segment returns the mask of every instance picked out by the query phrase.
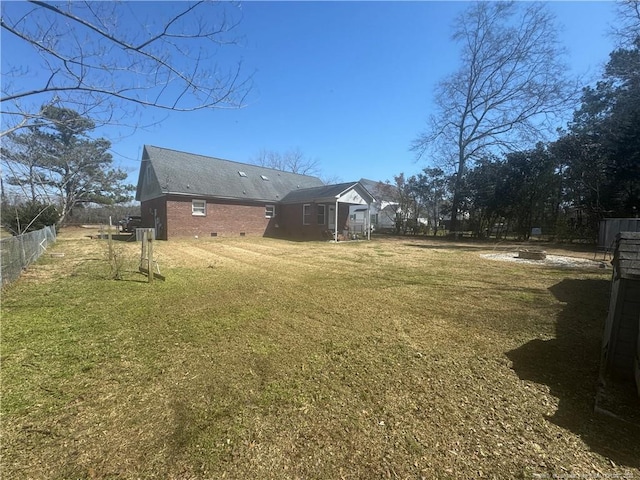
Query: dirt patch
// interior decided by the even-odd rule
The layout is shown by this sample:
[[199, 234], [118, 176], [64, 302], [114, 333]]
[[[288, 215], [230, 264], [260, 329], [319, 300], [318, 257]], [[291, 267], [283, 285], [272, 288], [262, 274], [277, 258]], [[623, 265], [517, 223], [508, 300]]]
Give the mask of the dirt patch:
[[600, 261], [574, 257], [557, 255], [546, 255], [545, 259], [536, 260], [532, 259], [528, 259], [520, 257], [518, 252], [512, 252], [510, 253], [501, 253], [481, 254], [480, 256], [487, 259], [508, 262], [513, 262], [525, 264], [550, 266], [554, 267], [577, 268], [596, 268], [601, 269], [606, 268], [610, 268], [610, 263], [604, 261]]

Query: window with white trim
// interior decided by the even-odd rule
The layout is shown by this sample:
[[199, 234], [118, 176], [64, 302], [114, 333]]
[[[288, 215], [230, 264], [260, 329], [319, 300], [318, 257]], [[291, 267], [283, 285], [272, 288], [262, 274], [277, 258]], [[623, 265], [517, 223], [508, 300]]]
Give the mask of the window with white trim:
[[192, 200], [192, 215], [195, 216], [206, 216], [206, 201], [204, 200]]
[[326, 221], [326, 207], [324, 204], [321, 204], [317, 205], [317, 221], [318, 225], [325, 225]]
[[304, 204], [303, 207], [303, 225], [310, 225], [311, 217], [311, 205], [309, 204]]
[[265, 208], [265, 218], [271, 218], [275, 217], [275, 205], [266, 205]]

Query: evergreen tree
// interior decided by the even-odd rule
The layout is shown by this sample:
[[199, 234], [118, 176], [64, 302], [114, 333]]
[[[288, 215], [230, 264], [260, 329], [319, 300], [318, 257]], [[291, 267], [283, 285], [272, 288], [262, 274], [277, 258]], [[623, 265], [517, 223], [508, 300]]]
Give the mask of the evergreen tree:
[[57, 205], [60, 215], [59, 224], [71, 217], [75, 206], [91, 203], [106, 205], [120, 203], [130, 200], [129, 192], [135, 187], [123, 184], [127, 176], [125, 171], [112, 167], [113, 160], [109, 150], [111, 146], [110, 142], [104, 138], [92, 139], [87, 134], [96, 127], [92, 121], [69, 109], [49, 106], [42, 109], [47, 122], [46, 126], [33, 126], [23, 133], [11, 133], [2, 150], [3, 162], [8, 173], [7, 183], [19, 187], [30, 201], [38, 201]]

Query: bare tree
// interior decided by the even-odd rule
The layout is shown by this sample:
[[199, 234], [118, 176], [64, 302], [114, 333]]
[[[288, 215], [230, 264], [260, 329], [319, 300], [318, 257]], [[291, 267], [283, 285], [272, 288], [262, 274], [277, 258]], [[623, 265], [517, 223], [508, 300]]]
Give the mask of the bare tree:
[[[173, 111], [191, 111], [203, 109], [238, 107], [242, 105], [250, 88], [250, 77], [242, 77], [240, 62], [224, 67], [216, 62], [220, 47], [236, 42], [230, 35], [238, 23], [240, 14], [239, 6], [224, 2], [164, 2], [161, 9], [151, 2], [84, 2], [48, 3], [40, 1], [2, 2], [1, 26], [5, 45], [10, 41], [14, 48], [3, 50], [2, 93], [0, 104], [3, 121], [1, 136], [28, 125], [34, 126], [42, 116], [42, 107], [50, 105], [73, 109], [82, 116], [92, 118], [97, 124], [124, 123], [133, 117], [139, 107], [151, 107]], [[19, 52], [26, 44], [40, 57], [39, 65], [31, 65]]]
[[295, 148], [284, 152], [285, 153], [263, 149], [256, 155], [252, 161], [254, 164], [282, 171], [286, 171], [303, 175], [319, 175], [319, 161], [316, 159], [312, 159], [305, 155], [299, 148]]
[[612, 34], [618, 41], [620, 47], [626, 47], [634, 45], [640, 37], [640, 0], [620, 0], [616, 2], [617, 10], [617, 21], [612, 30]]
[[456, 231], [464, 175], [472, 162], [488, 151], [520, 148], [542, 138], [557, 127], [557, 119], [570, 110], [577, 100], [578, 89], [564, 78], [566, 68], [560, 61], [561, 56], [553, 18], [544, 5], [536, 2], [521, 4], [510, 2], [478, 2], [462, 13], [454, 25], [453, 39], [461, 46], [461, 68], [438, 84], [435, 100], [437, 111], [430, 119], [426, 130], [411, 144], [420, 159], [428, 154], [438, 156], [452, 167], [455, 173], [452, 206], [452, 230]]

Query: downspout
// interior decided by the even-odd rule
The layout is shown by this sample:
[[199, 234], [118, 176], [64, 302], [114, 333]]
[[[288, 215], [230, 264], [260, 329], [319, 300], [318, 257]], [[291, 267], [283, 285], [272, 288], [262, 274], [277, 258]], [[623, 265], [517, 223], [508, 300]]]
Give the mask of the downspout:
[[334, 235], [334, 239], [337, 244], [338, 241], [338, 219], [339, 215], [338, 214], [338, 210], [339, 206], [338, 199], [336, 199], [335, 212], [335, 219], [334, 224], [335, 230]]
[[371, 226], [371, 220], [370, 207], [370, 203], [367, 203], [367, 219], [365, 222], [365, 224], [367, 228], [367, 240], [369, 240], [370, 242]]

